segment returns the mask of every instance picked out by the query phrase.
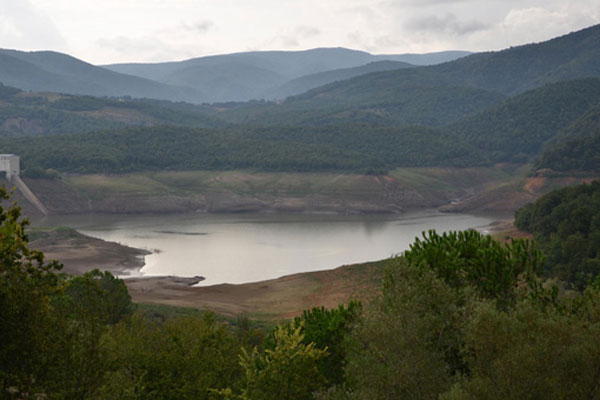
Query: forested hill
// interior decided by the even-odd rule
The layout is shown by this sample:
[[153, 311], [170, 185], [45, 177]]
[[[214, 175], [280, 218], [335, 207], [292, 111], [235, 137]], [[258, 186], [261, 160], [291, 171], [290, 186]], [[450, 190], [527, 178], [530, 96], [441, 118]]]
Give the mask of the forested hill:
[[95, 66], [65, 54], [49, 51], [28, 52], [0, 49], [0, 82], [6, 85], [28, 90], [90, 95], [97, 96], [128, 96], [140, 98], [156, 98], [180, 101], [196, 101], [202, 98], [202, 94], [196, 89], [180, 87], [157, 82], [131, 75], [122, 74], [103, 68]]
[[12, 136], [58, 134], [78, 132], [78, 133], [121, 128], [128, 126], [177, 125], [201, 127], [216, 127], [226, 125], [216, 118], [205, 115], [200, 106], [184, 103], [175, 103], [157, 100], [115, 99], [47, 93], [26, 92], [0, 84], [0, 136]]
[[597, 174], [600, 173], [600, 105], [594, 107], [583, 116], [576, 121], [567, 129], [560, 136], [561, 141], [545, 150], [536, 164], [535, 169], [548, 169], [561, 172]]
[[353, 124], [309, 129], [301, 128], [255, 128], [249, 127], [212, 130], [167, 126], [144, 128], [131, 128], [112, 131], [39, 137], [25, 137], [0, 140], [0, 147], [4, 152], [20, 154], [24, 168], [57, 169], [61, 171], [90, 173], [97, 172], [111, 173], [147, 170], [215, 170], [248, 169], [272, 171], [341, 171], [382, 174], [398, 166], [459, 166], [484, 164], [486, 160], [468, 144], [437, 130], [420, 127], [408, 127], [392, 128]]
[[303, 76], [286, 82], [283, 84], [268, 90], [261, 97], [268, 99], [284, 99], [290, 96], [300, 94], [314, 88], [338, 81], [346, 80], [355, 77], [375, 72], [395, 70], [397, 69], [414, 67], [414, 65], [398, 61], [376, 61], [357, 67], [332, 70]]
[[456, 81], [466, 85], [499, 92], [506, 94], [516, 94], [549, 83], [585, 77], [600, 77], [600, 24], [588, 28], [543, 42], [510, 48], [502, 51], [476, 54], [448, 63], [430, 67], [434, 71]]
[[505, 97], [498, 93], [456, 85], [444, 77], [419, 68], [409, 68], [391, 72], [392, 74], [402, 71], [404, 79], [390, 80], [387, 72], [372, 73], [361, 77], [329, 84], [289, 98], [281, 104], [271, 103], [251, 103], [224, 105], [228, 109], [219, 112], [219, 117], [234, 123], [247, 123], [267, 125], [322, 125], [335, 124], [345, 121], [361, 123], [374, 123], [392, 126], [414, 124], [430, 126], [440, 126], [460, 119], [501, 101]]
[[495, 161], [527, 161], [532, 155], [536, 155], [547, 141], [554, 140], [566, 128], [587, 112], [591, 107], [600, 103], [600, 79], [591, 78], [550, 84], [507, 99], [499, 104], [464, 119], [447, 127], [456, 135], [485, 152]]
[[388, 98], [390, 93], [407, 92], [418, 92], [424, 88], [458, 86], [463, 86], [506, 94], [516, 94], [549, 83], [564, 80], [588, 77], [600, 77], [600, 24], [592, 27], [538, 44], [531, 44], [495, 52], [476, 54], [443, 64], [406, 70], [399, 70], [358, 77], [346, 82], [328, 85], [314, 90], [304, 95], [289, 99], [287, 103], [290, 107], [296, 104], [298, 108], [321, 107], [324, 102], [341, 102], [348, 105], [362, 103], [367, 99], [374, 99], [378, 97]]
[[[259, 51], [217, 55], [195, 58], [178, 62], [113, 64], [104, 66], [114, 71], [138, 76], [173, 85], [196, 88], [206, 94], [204, 101], [211, 102], [238, 101], [247, 101], [253, 99], [283, 98], [289, 95], [303, 92], [313, 87], [335, 81], [340, 72], [333, 72], [342, 69], [349, 69], [365, 66], [370, 63], [383, 61], [410, 62], [421, 65], [428, 65], [452, 60], [469, 54], [468, 52], [452, 51], [427, 54], [374, 55], [366, 52], [342, 48], [318, 48], [300, 51]], [[299, 78], [300, 82], [290, 83], [295, 89], [290, 91], [288, 86], [282, 91], [277, 88]], [[332, 71], [333, 76], [329, 75], [315, 79], [312, 75]], [[348, 79], [347, 73], [341, 73], [341, 79]], [[372, 72], [371, 68], [367, 68], [365, 72]], [[359, 69], [352, 76], [358, 75]]]
[[578, 186], [564, 188], [550, 192], [535, 202], [521, 209], [516, 213], [515, 224], [519, 229], [532, 233], [548, 256], [545, 268], [547, 276], [557, 277], [579, 289], [584, 288], [600, 274], [600, 181], [595, 181], [590, 184], [583, 184]]

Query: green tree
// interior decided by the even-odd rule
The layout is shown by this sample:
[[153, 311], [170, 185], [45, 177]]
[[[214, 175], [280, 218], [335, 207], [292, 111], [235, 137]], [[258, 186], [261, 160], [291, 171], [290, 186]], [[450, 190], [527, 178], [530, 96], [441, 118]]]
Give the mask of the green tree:
[[245, 372], [245, 378], [240, 394], [235, 394], [231, 388], [213, 392], [224, 398], [232, 399], [253, 400], [287, 399], [292, 400], [312, 399], [314, 392], [324, 388], [326, 380], [319, 369], [318, 361], [327, 356], [327, 350], [319, 349], [315, 347], [314, 343], [303, 344], [302, 324], [293, 323], [291, 327], [280, 325], [274, 330], [274, 340], [275, 344], [273, 349], [267, 349], [262, 353], [255, 347], [250, 353], [243, 348], [240, 357], [240, 363]]
[[6, 397], [8, 388], [19, 393], [35, 393], [44, 391], [43, 380], [48, 368], [47, 352], [52, 344], [47, 332], [51, 325], [50, 298], [59, 288], [60, 280], [56, 273], [62, 266], [56, 261], [45, 262], [43, 253], [28, 248], [28, 239], [25, 230], [29, 223], [26, 219], [21, 218], [21, 209], [15, 204], [7, 204], [10, 197], [5, 188], [0, 188], [0, 200], [4, 203], [0, 207], [0, 397]]
[[462, 378], [443, 398], [447, 400], [504, 399], [600, 399], [600, 293], [596, 292], [580, 297], [563, 312], [555, 308], [542, 309], [527, 299], [520, 301], [510, 313], [499, 310], [492, 304], [483, 300], [476, 305], [464, 328], [465, 342], [463, 352], [469, 366], [470, 373]]
[[307, 345], [314, 343], [315, 347], [323, 350], [327, 350], [328, 356], [321, 359], [319, 363], [320, 371], [327, 380], [328, 385], [335, 385], [344, 383], [344, 370], [346, 358], [345, 342], [354, 324], [360, 313], [362, 307], [360, 303], [355, 301], [351, 301], [346, 308], [344, 305], [339, 305], [337, 309], [327, 309], [324, 307], [316, 307], [310, 310], [305, 310], [301, 316], [294, 319], [292, 326], [303, 326], [302, 333], [304, 336], [303, 343]]
[[500, 305], [505, 306], [515, 301], [515, 290], [522, 281], [531, 281], [542, 268], [545, 259], [543, 254], [536, 248], [533, 242], [525, 239], [512, 239], [507, 243], [503, 244], [495, 240], [490, 235], [484, 235], [474, 230], [444, 233], [440, 235], [432, 230], [423, 234], [423, 240], [417, 238], [404, 255], [409, 263], [421, 269], [430, 269], [451, 286], [457, 288], [471, 285], [484, 297], [497, 300]]
[[130, 321], [126, 320], [110, 328], [109, 333], [104, 336], [101, 347], [109, 362], [109, 368], [104, 378], [104, 383], [96, 397], [100, 399], [133, 399], [156, 400], [208, 399], [210, 395], [209, 389], [218, 389], [236, 386], [241, 374], [238, 358], [239, 343], [223, 324], [217, 322], [212, 313], [204, 313], [202, 317], [173, 318], [163, 323], [153, 323], [141, 314], [134, 314]]
[[433, 270], [420, 270], [407, 263], [405, 259], [399, 257], [390, 260], [384, 280], [383, 297], [368, 307], [362, 320], [358, 323], [349, 343], [346, 373], [351, 390], [347, 397], [359, 399], [435, 399], [449, 388], [456, 374], [463, 366], [458, 354], [461, 343], [459, 328], [466, 295], [458, 292], [437, 276]]

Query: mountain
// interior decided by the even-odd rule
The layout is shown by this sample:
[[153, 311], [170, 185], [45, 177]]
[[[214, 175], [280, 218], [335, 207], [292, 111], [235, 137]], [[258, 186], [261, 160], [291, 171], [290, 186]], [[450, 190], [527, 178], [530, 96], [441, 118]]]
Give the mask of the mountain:
[[81, 133], [134, 126], [173, 125], [203, 127], [218, 127], [226, 125], [212, 117], [206, 116], [201, 107], [186, 103], [174, 103], [166, 101], [143, 99], [116, 99], [49, 93], [26, 92], [0, 84], [0, 136], [44, 135], [72, 133], [76, 132]]
[[[441, 126], [458, 120], [497, 103], [506, 97], [501, 94], [476, 88], [455, 85], [452, 81], [440, 75], [420, 67], [396, 70], [391, 72], [379, 72], [329, 84], [289, 98], [280, 103], [246, 103], [220, 106], [218, 116], [232, 123], [241, 123], [261, 125], [328, 125], [346, 122], [367, 123], [392, 126], [401, 125], [412, 125]], [[389, 76], [400, 72], [405, 79], [390, 80]]]
[[568, 127], [595, 105], [600, 104], [600, 79], [590, 78], [577, 80], [560, 82], [544, 86], [507, 99], [499, 104], [464, 119], [447, 128], [457, 136], [489, 154], [497, 161], [525, 161], [531, 156], [539, 153], [545, 143], [563, 135], [561, 131]]
[[346, 80], [331, 83], [288, 98], [280, 104], [268, 104], [234, 105], [221, 112], [221, 117], [237, 123], [272, 124], [305, 124], [314, 125], [336, 123], [343, 120], [391, 125], [398, 124], [417, 124], [438, 126], [452, 123], [496, 104], [507, 96], [516, 95], [549, 83], [565, 80], [600, 76], [600, 24], [589, 28], [541, 43], [526, 45], [496, 52], [476, 54], [438, 65], [399, 69], [362, 75]]
[[447, 63], [431, 67], [432, 70], [462, 84], [500, 92], [506, 94], [516, 94], [549, 83], [588, 77], [600, 77], [600, 24], [588, 28], [543, 42], [515, 47], [496, 52], [479, 53]]
[[[148, 64], [138, 64], [134, 63], [105, 65], [104, 67], [116, 72], [133, 75], [165, 83], [196, 88], [203, 91], [212, 102], [227, 101], [246, 101], [252, 99], [269, 98], [273, 96], [270, 91], [290, 80], [327, 71], [360, 67], [370, 63], [387, 60], [402, 62], [404, 58], [416, 60], [422, 63], [430, 63], [440, 60], [446, 61], [464, 56], [468, 52], [448, 52], [418, 55], [373, 55], [366, 52], [341, 48], [318, 48], [301, 51], [264, 51], [237, 53], [196, 58], [182, 61]], [[366, 67], [367, 73], [372, 71]]]
[[592, 27], [538, 44], [531, 44], [495, 52], [479, 53], [438, 65], [396, 70], [361, 76], [346, 81], [329, 84], [287, 100], [290, 105], [295, 103], [305, 111], [312, 102], [313, 108], [318, 109], [325, 103], [345, 104], [347, 106], [372, 101], [379, 97], [389, 97], [402, 92], [408, 97], [412, 91], [418, 92], [424, 88], [447, 87], [453, 86], [474, 88], [506, 95], [518, 94], [545, 84], [563, 80], [590, 77], [600, 77], [600, 24]]
[[65, 54], [48, 51], [27, 52], [0, 49], [0, 83], [26, 90], [56, 92], [72, 94], [82, 94], [96, 96], [105, 96], [118, 97], [127, 96], [139, 98], [157, 98], [180, 101], [198, 101], [202, 100], [202, 94], [195, 89], [173, 86], [130, 75], [122, 74], [99, 67], [90, 64]]
[[395, 55], [378, 55], [376, 56], [382, 60], [388, 60], [408, 63], [412, 65], [421, 66], [435, 65], [451, 61], [473, 54], [472, 52], [464, 51], [441, 51], [443, 52], [438, 52], [419, 54], [410, 53]]
[[561, 142], [547, 147], [536, 164], [535, 169], [549, 169], [564, 172], [566, 171], [577, 172], [585, 171], [595, 173], [600, 173], [600, 105], [593, 107], [584, 115], [568, 127], [560, 136]]
[[371, 73], [413, 67], [413, 65], [404, 62], [396, 61], [376, 61], [357, 67], [332, 70], [303, 76], [286, 82], [283, 84], [266, 91], [261, 97], [268, 99], [283, 99], [290, 96], [300, 94], [314, 88], [338, 81], [346, 80], [354, 77]]

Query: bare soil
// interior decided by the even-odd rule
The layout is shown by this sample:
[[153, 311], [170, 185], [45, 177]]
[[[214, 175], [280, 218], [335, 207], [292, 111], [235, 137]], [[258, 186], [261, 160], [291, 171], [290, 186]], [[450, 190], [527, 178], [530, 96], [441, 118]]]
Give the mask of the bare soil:
[[31, 239], [30, 248], [44, 252], [46, 260], [59, 260], [64, 266], [62, 271], [75, 275], [81, 275], [96, 268], [101, 270], [105, 270], [117, 275], [127, 275], [137, 272], [144, 264], [144, 256], [151, 253], [145, 250], [124, 246], [120, 244], [86, 236], [70, 228], [51, 228], [47, 229], [37, 229], [30, 233]]
[[244, 312], [254, 318], [274, 320], [290, 318], [301, 314], [303, 310], [322, 306], [332, 308], [356, 298], [367, 301], [377, 295], [380, 291], [385, 261], [344, 266], [331, 270], [294, 274], [271, 280], [237, 285], [225, 284], [202, 287], [189, 287], [190, 281], [179, 281], [174, 277], [133, 277], [124, 279], [134, 302], [163, 304], [206, 309], [226, 315], [236, 315]]

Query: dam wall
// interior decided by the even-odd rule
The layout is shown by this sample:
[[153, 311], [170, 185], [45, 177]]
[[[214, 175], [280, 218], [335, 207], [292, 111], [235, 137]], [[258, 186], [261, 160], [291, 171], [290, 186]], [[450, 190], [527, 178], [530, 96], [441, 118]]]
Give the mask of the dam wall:
[[30, 203], [44, 215], [48, 215], [48, 211], [41, 201], [38, 198], [27, 186], [20, 177], [20, 160], [19, 156], [12, 154], [0, 154], [0, 172], [5, 172], [7, 181], [17, 187], [17, 188]]
[[12, 175], [9, 181], [14, 184], [27, 200], [41, 212], [44, 216], [48, 216], [48, 210], [39, 199], [29, 188], [18, 175]]

